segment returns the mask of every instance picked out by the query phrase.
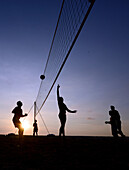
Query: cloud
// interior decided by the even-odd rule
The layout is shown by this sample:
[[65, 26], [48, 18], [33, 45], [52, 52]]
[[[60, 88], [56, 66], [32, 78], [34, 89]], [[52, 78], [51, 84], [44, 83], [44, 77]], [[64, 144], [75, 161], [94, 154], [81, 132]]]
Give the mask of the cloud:
[[90, 109], [86, 111], [89, 113], [93, 113], [93, 110]]
[[91, 117], [87, 117], [87, 120], [95, 120], [95, 118]]

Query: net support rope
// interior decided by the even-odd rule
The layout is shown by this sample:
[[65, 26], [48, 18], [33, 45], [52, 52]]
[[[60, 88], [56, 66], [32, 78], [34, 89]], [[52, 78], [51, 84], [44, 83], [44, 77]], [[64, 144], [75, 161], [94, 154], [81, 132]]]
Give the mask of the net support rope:
[[[40, 112], [39, 113], [39, 114], [43, 123], [45, 128], [46, 128], [47, 133], [50, 134], [50, 133], [46, 124]], [[38, 109], [37, 105], [36, 108]]]

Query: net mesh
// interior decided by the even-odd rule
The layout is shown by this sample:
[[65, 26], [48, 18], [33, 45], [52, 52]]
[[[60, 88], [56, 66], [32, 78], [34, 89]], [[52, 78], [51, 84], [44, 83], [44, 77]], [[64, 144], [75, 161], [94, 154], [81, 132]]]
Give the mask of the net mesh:
[[43, 74], [45, 75], [45, 79], [41, 81], [41, 82], [38, 94], [36, 99], [36, 103], [39, 109], [38, 113], [41, 109], [43, 105], [46, 101], [46, 97], [48, 97], [50, 93], [49, 93], [53, 83], [54, 82], [61, 67], [63, 62], [64, 62], [65, 58], [66, 57], [78, 31], [86, 15], [89, 8], [93, 2], [94, 1], [88, 0], [63, 0], [61, 9], [60, 14], [58, 20], [53, 38], [48, 57], [45, 68]]

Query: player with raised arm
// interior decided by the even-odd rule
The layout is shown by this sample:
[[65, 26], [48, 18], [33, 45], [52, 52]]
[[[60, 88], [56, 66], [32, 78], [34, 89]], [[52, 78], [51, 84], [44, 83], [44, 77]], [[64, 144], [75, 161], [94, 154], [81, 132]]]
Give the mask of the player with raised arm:
[[60, 86], [58, 84], [57, 89], [57, 98], [59, 110], [59, 117], [61, 125], [61, 126], [59, 130], [59, 135], [60, 137], [62, 133], [64, 137], [65, 136], [65, 132], [64, 128], [65, 130], [66, 116], [66, 111], [70, 112], [71, 113], [75, 113], [78, 111], [74, 110], [73, 111], [69, 109], [68, 109], [66, 105], [65, 105], [63, 101], [65, 100], [61, 97], [60, 98], [59, 91]]

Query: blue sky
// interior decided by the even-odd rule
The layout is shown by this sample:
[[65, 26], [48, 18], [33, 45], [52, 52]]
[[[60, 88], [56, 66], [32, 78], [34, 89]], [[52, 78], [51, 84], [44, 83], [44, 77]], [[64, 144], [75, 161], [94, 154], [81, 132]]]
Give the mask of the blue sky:
[[[109, 119], [108, 112], [110, 108], [110, 105], [115, 105], [121, 115], [122, 123], [122, 128], [125, 134], [129, 136], [129, 92], [129, 69], [128, 65], [129, 61], [129, 10], [129, 0], [117, 1], [110, 1], [96, 0], [93, 8], [72, 51], [56, 84], [57, 85], [59, 83], [61, 87], [60, 91], [65, 100], [66, 105], [71, 109], [76, 109], [79, 111], [75, 114], [67, 114], [66, 135], [89, 135], [101, 136], [111, 135], [110, 130], [110, 126], [103, 124], [105, 120]], [[11, 112], [15, 106], [17, 100], [23, 100], [23, 111], [28, 112], [34, 101], [37, 95], [40, 83], [39, 75], [43, 72], [52, 40], [62, 1], [54, 0], [40, 1], [42, 0], [5, 0], [1, 0], [0, 3], [0, 123], [1, 134], [2, 133], [6, 134], [10, 132], [15, 132], [15, 128], [14, 128], [11, 120], [13, 116]], [[44, 108], [41, 113], [49, 129], [50, 133], [58, 134], [59, 125], [60, 125], [58, 118], [58, 109], [56, 99], [56, 86], [55, 86]], [[25, 130], [25, 134], [32, 134], [33, 110], [26, 119], [30, 124], [30, 128]], [[46, 135], [47, 133], [38, 114], [37, 118], [39, 125], [39, 134]]]

